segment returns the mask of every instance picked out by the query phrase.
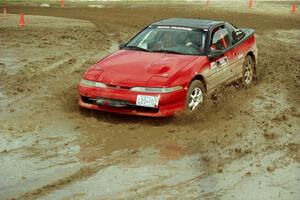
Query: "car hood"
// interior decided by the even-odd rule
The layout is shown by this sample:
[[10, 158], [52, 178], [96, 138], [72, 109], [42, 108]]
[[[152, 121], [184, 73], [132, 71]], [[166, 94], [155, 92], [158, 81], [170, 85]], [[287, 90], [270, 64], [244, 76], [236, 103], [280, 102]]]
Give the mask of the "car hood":
[[197, 58], [197, 56], [189, 55], [185, 55], [173, 54], [146, 52], [130, 50], [120, 50], [103, 59], [96, 64], [85, 74], [85, 78], [91, 80], [100, 82], [111, 85], [115, 85], [127, 87], [142, 86], [147, 86], [147, 84], [152, 77], [163, 77], [165, 78], [170, 77]]

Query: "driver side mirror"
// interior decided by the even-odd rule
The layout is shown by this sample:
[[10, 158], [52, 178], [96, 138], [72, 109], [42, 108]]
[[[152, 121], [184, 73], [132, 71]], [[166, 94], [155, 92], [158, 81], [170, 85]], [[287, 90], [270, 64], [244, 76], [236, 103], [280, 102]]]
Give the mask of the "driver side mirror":
[[123, 49], [126, 45], [126, 43], [122, 41], [119, 45], [119, 49]]
[[211, 60], [219, 57], [223, 55], [224, 53], [224, 51], [222, 50], [214, 50], [216, 51], [211, 51], [208, 55], [208, 59]]
[[235, 37], [234, 37], [236, 41], [238, 41], [242, 39], [245, 35], [245, 34], [242, 30], [238, 29], [237, 28], [234, 32]]

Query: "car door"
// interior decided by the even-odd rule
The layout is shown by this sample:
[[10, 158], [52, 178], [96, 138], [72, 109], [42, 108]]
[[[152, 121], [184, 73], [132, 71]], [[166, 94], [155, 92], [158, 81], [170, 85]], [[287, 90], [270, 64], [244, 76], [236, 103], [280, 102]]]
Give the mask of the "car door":
[[243, 63], [246, 55], [244, 55], [245, 50], [245, 46], [241, 44], [238, 44], [238, 42], [242, 39], [245, 34], [240, 30], [235, 27], [229, 23], [226, 22], [225, 24], [225, 28], [226, 28], [229, 34], [230, 44], [231, 42], [232, 48], [231, 50], [232, 54], [232, 63], [230, 67], [230, 70], [233, 74], [233, 79], [237, 79], [237, 78], [241, 77], [242, 72], [243, 68]]
[[212, 31], [211, 38], [210, 47], [209, 51], [214, 51], [223, 50], [224, 52], [225, 53], [218, 57], [211, 60], [210, 61], [210, 75], [208, 81], [209, 86], [210, 90], [214, 89], [219, 85], [224, 83], [231, 79], [234, 75], [233, 71], [231, 69], [234, 59], [235, 58], [234, 51], [231, 47], [231, 39], [227, 30], [224, 25], [220, 25], [222, 26], [215, 27]]

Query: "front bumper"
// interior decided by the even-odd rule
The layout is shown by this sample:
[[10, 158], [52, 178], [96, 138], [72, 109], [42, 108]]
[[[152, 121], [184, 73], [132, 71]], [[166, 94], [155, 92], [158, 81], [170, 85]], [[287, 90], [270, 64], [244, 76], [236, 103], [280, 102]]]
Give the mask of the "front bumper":
[[[79, 106], [89, 109], [111, 112], [123, 114], [136, 115], [146, 116], [161, 117], [174, 115], [177, 112], [185, 110], [185, 106], [186, 90], [184, 89], [169, 93], [160, 94], [156, 93], [151, 93], [133, 92], [127, 89], [106, 88], [88, 87], [80, 84], [78, 88], [80, 97], [79, 100]], [[137, 95], [160, 96], [159, 103], [157, 108], [152, 108], [137, 106], [136, 103]]]

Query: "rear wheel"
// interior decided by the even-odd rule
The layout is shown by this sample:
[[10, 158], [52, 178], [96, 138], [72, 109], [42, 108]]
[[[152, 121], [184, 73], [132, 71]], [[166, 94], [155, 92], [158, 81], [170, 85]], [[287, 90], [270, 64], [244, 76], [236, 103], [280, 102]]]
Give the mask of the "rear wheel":
[[249, 55], [247, 56], [246, 56], [243, 66], [243, 74], [242, 83], [245, 87], [249, 87], [252, 83], [254, 78], [254, 62], [251, 56]]
[[194, 80], [190, 85], [187, 93], [186, 100], [186, 110], [190, 112], [194, 111], [198, 108], [200, 108], [203, 104], [205, 97], [205, 90], [204, 86], [202, 82], [198, 80]]

